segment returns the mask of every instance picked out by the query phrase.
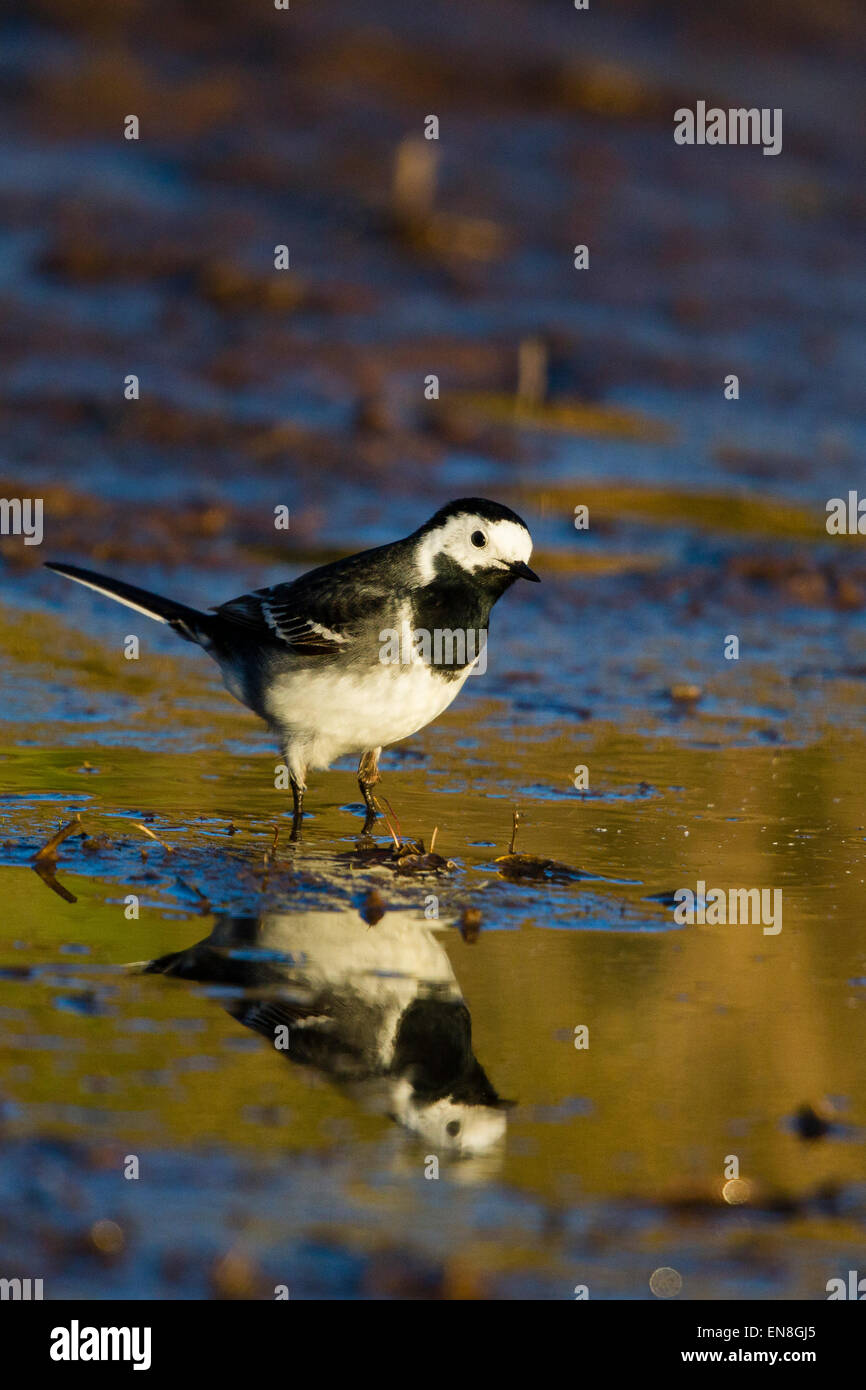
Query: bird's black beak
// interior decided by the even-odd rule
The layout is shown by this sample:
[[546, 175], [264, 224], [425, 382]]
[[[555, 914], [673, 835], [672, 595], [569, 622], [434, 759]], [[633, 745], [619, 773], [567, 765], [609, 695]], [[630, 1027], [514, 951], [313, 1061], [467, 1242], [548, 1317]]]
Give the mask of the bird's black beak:
[[539, 576], [524, 562], [520, 561], [516, 561], [509, 566], [510, 572], [515, 578], [522, 578], [534, 582], [541, 582]]

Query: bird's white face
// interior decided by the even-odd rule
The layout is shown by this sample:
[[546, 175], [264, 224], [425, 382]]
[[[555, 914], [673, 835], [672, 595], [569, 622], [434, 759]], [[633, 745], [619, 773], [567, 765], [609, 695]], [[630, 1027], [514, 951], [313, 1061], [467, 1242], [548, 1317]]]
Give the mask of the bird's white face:
[[453, 1156], [466, 1156], [485, 1153], [498, 1146], [505, 1137], [507, 1126], [506, 1108], [461, 1102], [448, 1097], [431, 1102], [419, 1101], [409, 1081], [403, 1077], [389, 1085], [387, 1109], [394, 1119], [435, 1151]]
[[436, 576], [436, 558], [445, 554], [469, 574], [484, 569], [501, 569], [505, 572], [512, 565], [520, 563], [527, 564], [532, 552], [532, 539], [527, 529], [519, 523], [505, 519], [492, 521], [468, 513], [448, 518], [442, 525], [423, 536], [416, 557], [421, 583], [430, 583]]
[[427, 1105], [408, 1104], [402, 1117], [403, 1123], [426, 1143], [439, 1152], [455, 1156], [483, 1153], [503, 1141], [506, 1132], [507, 1122], [505, 1111], [486, 1106], [465, 1104], [446, 1098]]

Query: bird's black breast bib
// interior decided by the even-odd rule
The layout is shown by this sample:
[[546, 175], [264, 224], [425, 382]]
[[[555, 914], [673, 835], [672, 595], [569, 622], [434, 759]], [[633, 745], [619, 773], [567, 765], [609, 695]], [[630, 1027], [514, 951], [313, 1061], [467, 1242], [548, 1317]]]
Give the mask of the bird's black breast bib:
[[443, 590], [437, 593], [430, 592], [435, 586], [428, 586], [422, 599], [413, 604], [414, 611], [412, 624], [416, 648], [445, 679], [455, 679], [472, 664], [486, 645], [490, 605], [481, 604], [461, 594]]

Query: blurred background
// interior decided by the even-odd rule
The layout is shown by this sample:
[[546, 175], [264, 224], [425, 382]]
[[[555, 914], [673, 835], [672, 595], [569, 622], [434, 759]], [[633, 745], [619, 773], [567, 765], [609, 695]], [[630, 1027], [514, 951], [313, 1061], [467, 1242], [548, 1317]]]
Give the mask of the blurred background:
[[[866, 563], [859, 538], [826, 534], [826, 503], [861, 484], [864, 431], [864, 10], [852, 0], [730, 0], [722, 6], [616, 0], [578, 12], [565, 0], [270, 5], [263, 0], [10, 0], [0, 28], [0, 496], [44, 498], [45, 543], [0, 536], [0, 847], [8, 915], [0, 929], [3, 1123], [4, 1272], [50, 1278], [46, 1296], [267, 1296], [276, 1280], [300, 1297], [572, 1297], [647, 1297], [654, 1268], [676, 1267], [686, 1297], [815, 1297], [853, 1262], [864, 1236], [863, 816]], [[503, 1145], [428, 1182], [411, 1139], [244, 1033], [207, 992], [118, 970], [207, 936], [209, 913], [356, 908], [371, 884], [343, 863], [359, 827], [349, 770], [323, 775], [309, 797], [311, 849], [261, 882], [279, 818], [267, 734], [220, 690], [202, 654], [40, 568], [43, 558], [84, 563], [204, 607], [414, 529], [443, 502], [463, 494], [496, 497], [526, 517], [544, 584], [509, 594], [494, 616], [488, 672], [435, 727], [385, 755], [386, 790], [402, 827], [455, 862], [441, 884], [444, 946], [471, 1012], [477, 1053], [500, 1093], [517, 1100]], [[696, 883], [783, 888], [785, 929], [673, 927], [669, 893]], [[783, 108], [783, 151], [675, 145], [673, 111], [696, 104]], [[29, 870], [36, 849], [73, 814], [84, 829], [60, 848], [60, 895]], [[519, 849], [561, 866], [512, 880], [494, 861], [508, 849], [513, 804], [522, 809]], [[387, 908], [421, 912], [429, 885], [384, 875]], [[147, 1150], [149, 1181], [118, 1182], [120, 1157]], [[728, 1154], [738, 1154], [746, 1187], [722, 1192]], [[482, 932], [453, 929], [468, 906], [482, 911]], [[143, 660], [120, 659], [128, 632], [142, 636]], [[136, 828], [142, 821], [174, 848], [172, 859]], [[123, 916], [128, 891], [142, 896], [141, 920]], [[589, 1052], [572, 1047], [577, 1024], [590, 1026]], [[723, 659], [728, 634], [740, 637], [740, 661]]]

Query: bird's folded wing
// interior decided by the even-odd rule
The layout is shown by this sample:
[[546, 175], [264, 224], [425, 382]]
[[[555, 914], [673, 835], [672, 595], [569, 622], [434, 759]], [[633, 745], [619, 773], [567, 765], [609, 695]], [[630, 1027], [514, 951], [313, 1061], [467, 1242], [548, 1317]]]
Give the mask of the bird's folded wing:
[[246, 594], [219, 607], [216, 611], [220, 617], [259, 630], [260, 635], [276, 639], [298, 653], [317, 655], [337, 655], [351, 648], [360, 628], [387, 599], [388, 590], [366, 586], [353, 592], [350, 606], [348, 592], [338, 594], [333, 586], [321, 587], [301, 583], [279, 585]]
[[289, 1060], [304, 1065], [311, 1065], [343, 1081], [362, 1078], [369, 1075], [369, 1066], [365, 1062], [357, 1045], [342, 1035], [330, 1014], [277, 999], [267, 999], [239, 1003], [228, 1011], [247, 1027], [274, 1042], [277, 1028], [283, 1027], [288, 1030], [288, 1045], [284, 1050]]

